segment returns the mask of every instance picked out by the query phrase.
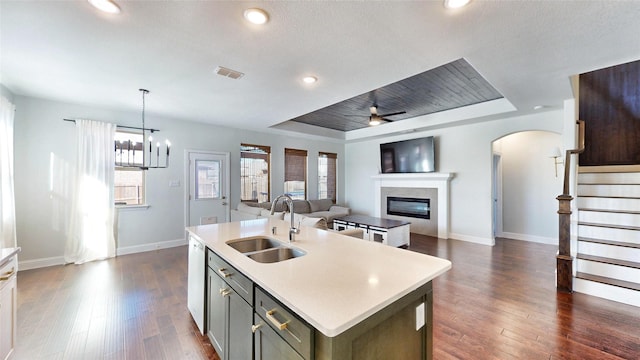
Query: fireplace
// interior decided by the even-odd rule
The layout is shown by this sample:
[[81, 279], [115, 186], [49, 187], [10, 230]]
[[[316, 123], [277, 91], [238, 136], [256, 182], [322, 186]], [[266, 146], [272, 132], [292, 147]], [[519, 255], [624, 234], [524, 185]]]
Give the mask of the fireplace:
[[[414, 218], [411, 227], [411, 232], [428, 234], [433, 232], [438, 238], [445, 239], [449, 239], [449, 190], [450, 180], [454, 177], [454, 173], [415, 173], [411, 174], [380, 174], [372, 176], [374, 183], [374, 205], [373, 209], [375, 217], [381, 217], [386, 216], [386, 197], [390, 196], [403, 197], [417, 197], [430, 199], [430, 219], [424, 219]], [[428, 223], [436, 228], [432, 232], [430, 228], [425, 228], [423, 233], [418, 227], [420, 223]], [[395, 189], [393, 193], [382, 195], [384, 188], [390, 188]], [[424, 194], [417, 194], [423, 189], [430, 189]]]
[[399, 197], [387, 196], [387, 205], [386, 210], [387, 214], [392, 215], [402, 216], [425, 219], [430, 219], [430, 199], [419, 198]]

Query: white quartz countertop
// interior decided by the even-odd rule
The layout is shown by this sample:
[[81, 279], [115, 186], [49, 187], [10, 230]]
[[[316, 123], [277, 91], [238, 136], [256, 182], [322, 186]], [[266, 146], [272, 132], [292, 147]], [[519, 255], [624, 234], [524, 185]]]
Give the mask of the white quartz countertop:
[[[263, 235], [280, 240], [288, 244], [288, 222], [266, 218], [247, 221], [198, 226], [187, 228], [196, 238], [325, 335], [329, 337], [334, 337], [445, 272], [451, 268], [451, 261], [406, 250], [304, 226], [292, 246], [304, 250], [307, 255], [275, 263], [258, 263], [225, 244], [230, 240]], [[277, 226], [277, 235], [271, 235], [272, 226]]]
[[21, 251], [21, 247], [12, 247], [8, 248], [0, 248], [0, 266], [2, 266], [8, 261], [15, 255]]

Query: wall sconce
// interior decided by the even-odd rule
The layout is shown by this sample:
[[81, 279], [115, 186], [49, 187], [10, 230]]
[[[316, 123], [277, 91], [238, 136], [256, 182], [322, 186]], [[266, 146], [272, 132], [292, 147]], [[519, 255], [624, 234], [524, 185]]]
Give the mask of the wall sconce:
[[557, 178], [558, 177], [558, 173], [557, 168], [558, 170], [558, 165], [563, 165], [564, 161], [562, 157], [562, 153], [559, 147], [555, 147], [552, 151], [551, 155], [550, 157], [554, 159], [555, 173], [555, 177]]

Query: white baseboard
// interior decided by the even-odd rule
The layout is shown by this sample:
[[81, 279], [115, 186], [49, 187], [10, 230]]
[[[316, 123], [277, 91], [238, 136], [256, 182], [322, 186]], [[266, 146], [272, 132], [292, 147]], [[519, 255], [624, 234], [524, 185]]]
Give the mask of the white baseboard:
[[554, 245], [558, 245], [558, 239], [554, 238], [544, 237], [526, 234], [513, 233], [509, 232], [502, 232], [499, 236], [510, 239], [526, 241], [547, 244]]
[[143, 252], [152, 251], [162, 249], [175, 247], [189, 244], [186, 239], [178, 239], [176, 240], [172, 240], [154, 243], [145, 244], [125, 247], [120, 247], [116, 250], [117, 256]]
[[[186, 239], [178, 239], [176, 240], [172, 240], [154, 243], [133, 246], [121, 247], [116, 249], [116, 256], [138, 253], [187, 245], [188, 243]], [[19, 265], [18, 267], [20, 271], [48, 267], [50, 266], [65, 265], [64, 256], [60, 256], [58, 257], [54, 257], [30, 260], [19, 261]]]
[[494, 239], [490, 238], [486, 238], [468, 235], [454, 233], [450, 233], [449, 235], [449, 239], [452, 239], [464, 241], [481, 244], [484, 245], [493, 246], [496, 244], [495, 243]]
[[19, 255], [18, 257], [18, 267], [19, 271], [28, 270], [47, 267], [59, 265], [64, 265], [64, 256], [46, 258], [31, 260], [20, 261]]

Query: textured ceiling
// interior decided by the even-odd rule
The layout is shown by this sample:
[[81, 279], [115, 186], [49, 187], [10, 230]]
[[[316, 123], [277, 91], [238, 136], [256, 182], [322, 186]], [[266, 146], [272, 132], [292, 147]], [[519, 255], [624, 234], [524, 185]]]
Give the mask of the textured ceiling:
[[501, 94], [495, 89], [469, 64], [463, 58], [399, 81], [295, 118], [290, 120], [311, 125], [343, 131], [349, 131], [369, 127], [370, 106], [377, 106], [378, 115], [395, 113], [404, 111], [406, 113], [385, 117], [387, 120], [395, 122], [410, 118], [458, 108], [496, 99], [503, 98]]
[[[140, 105], [139, 87], [151, 90], [147, 100], [147, 119], [152, 125], [154, 117], [161, 116], [177, 122], [187, 120], [245, 129], [279, 132], [286, 131], [276, 125], [463, 58], [513, 106], [512, 115], [532, 113], [536, 104], [560, 109], [564, 100], [573, 97], [569, 76], [638, 59], [640, 52], [640, 1], [472, 1], [468, 7], [455, 11], [446, 10], [440, 1], [132, 1], [117, 0], [123, 12], [117, 16], [100, 13], [83, 0], [57, 1], [2, 1], [0, 5], [0, 82], [17, 96], [25, 96], [138, 113]], [[244, 8], [261, 6], [270, 14], [270, 22], [261, 27], [246, 23], [242, 17]], [[350, 134], [371, 130], [365, 129], [343, 132], [295, 122], [303, 132], [348, 140]], [[242, 79], [234, 80], [213, 74], [217, 65], [244, 72]], [[486, 113], [467, 112], [468, 122], [489, 120]], [[310, 87], [301, 81], [303, 75], [316, 75], [320, 80]], [[381, 135], [393, 128], [393, 123], [378, 127]], [[408, 123], [423, 116], [400, 122]]]

